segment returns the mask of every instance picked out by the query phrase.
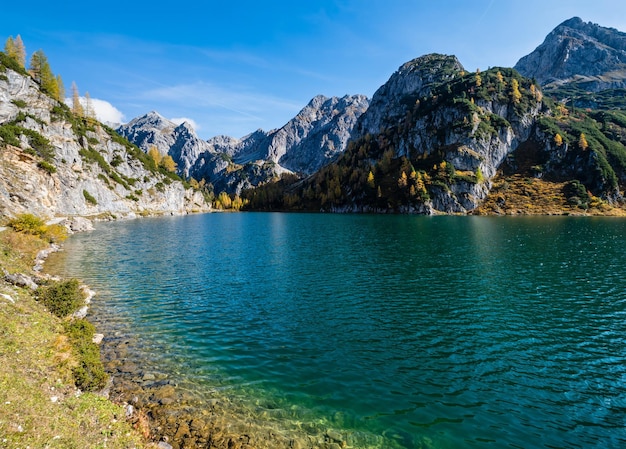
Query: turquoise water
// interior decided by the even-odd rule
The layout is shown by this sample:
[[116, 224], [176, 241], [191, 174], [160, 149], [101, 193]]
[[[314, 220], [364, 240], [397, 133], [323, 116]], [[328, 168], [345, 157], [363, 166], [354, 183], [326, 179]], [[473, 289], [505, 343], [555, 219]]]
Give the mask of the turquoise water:
[[524, 218], [386, 216], [240, 213], [164, 218], [98, 224], [96, 231], [69, 238], [64, 256], [52, 265], [54, 271], [81, 277], [99, 293], [92, 309], [102, 322], [125, 322], [129, 331], [146, 340], [142, 356], [198, 384], [286, 411], [281, 420], [318, 421], [343, 432], [374, 436], [379, 447], [626, 448], [626, 219], [542, 217]]

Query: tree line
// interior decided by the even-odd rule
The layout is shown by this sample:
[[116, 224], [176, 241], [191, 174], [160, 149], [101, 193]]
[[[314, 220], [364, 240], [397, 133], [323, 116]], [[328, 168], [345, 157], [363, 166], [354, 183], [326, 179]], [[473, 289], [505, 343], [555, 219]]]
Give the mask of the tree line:
[[[44, 52], [40, 49], [34, 52], [31, 56], [28, 67], [26, 65], [27, 54], [25, 45], [19, 33], [16, 37], [10, 36], [6, 40], [4, 48], [4, 54], [16, 62], [18, 67], [30, 75], [32, 79], [38, 83], [42, 90], [58, 101], [65, 102], [66, 90], [61, 75], [54, 75], [47, 57]], [[71, 108], [73, 113], [82, 118], [95, 119], [96, 115], [89, 93], [87, 91], [82, 102], [75, 82], [72, 82], [72, 104]]]

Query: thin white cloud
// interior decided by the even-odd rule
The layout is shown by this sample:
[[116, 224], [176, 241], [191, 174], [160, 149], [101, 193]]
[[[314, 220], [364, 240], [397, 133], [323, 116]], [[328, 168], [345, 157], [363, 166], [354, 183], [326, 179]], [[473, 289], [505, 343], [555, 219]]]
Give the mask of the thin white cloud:
[[190, 84], [182, 84], [154, 89], [143, 93], [141, 97], [154, 101], [166, 101], [171, 104], [185, 105], [189, 107], [195, 107], [222, 108], [235, 113], [262, 121], [262, 115], [272, 109], [295, 111], [300, 110], [303, 105], [296, 104], [288, 100], [247, 90], [242, 87], [225, 87], [203, 82], [197, 82]]
[[[95, 98], [91, 98], [91, 104], [97, 118], [100, 122], [107, 123], [124, 123], [125, 117], [123, 113], [110, 103], [107, 101]], [[68, 106], [72, 107], [72, 98], [66, 98], [65, 102]], [[86, 105], [86, 101], [85, 97], [80, 97], [81, 104], [84, 108]]]
[[196, 131], [200, 130], [201, 128], [197, 123], [196, 121], [190, 118], [186, 117], [177, 117], [168, 119], [177, 125], [183, 124], [182, 123], [186, 122]]

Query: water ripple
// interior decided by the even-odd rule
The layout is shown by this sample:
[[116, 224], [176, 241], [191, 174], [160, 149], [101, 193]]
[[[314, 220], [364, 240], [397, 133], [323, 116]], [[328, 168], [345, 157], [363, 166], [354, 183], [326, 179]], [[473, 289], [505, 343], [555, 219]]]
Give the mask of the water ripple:
[[470, 447], [618, 448], [626, 446], [626, 256], [622, 250], [626, 221], [543, 218], [509, 220], [478, 217], [389, 217], [247, 214], [215, 215], [105, 224], [93, 233], [73, 237], [55, 270], [82, 277], [99, 291], [93, 306], [100, 327], [141, 338], [135, 356], [188, 377], [199, 388], [209, 388], [247, 399], [253, 411], [263, 403], [261, 414], [271, 420], [320, 420], [355, 433], [357, 447], [370, 440], [380, 447]]

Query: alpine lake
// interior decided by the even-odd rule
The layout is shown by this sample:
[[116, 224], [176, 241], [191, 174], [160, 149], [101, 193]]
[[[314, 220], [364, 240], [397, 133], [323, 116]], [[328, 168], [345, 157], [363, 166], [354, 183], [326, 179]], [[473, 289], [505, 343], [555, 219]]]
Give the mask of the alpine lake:
[[[244, 213], [210, 214], [97, 223], [95, 231], [73, 235], [47, 263], [46, 271], [66, 277], [78, 277], [96, 291], [88, 317], [105, 336], [102, 350], [120, 397], [134, 385], [152, 391], [145, 399], [133, 398], [140, 406], [155, 402], [164, 407], [183, 401], [188, 412], [209, 421], [220, 417], [219, 430], [248, 435], [253, 443], [273, 439], [286, 447], [421, 448], [626, 448], [626, 220], [615, 218], [561, 217], [490, 217]], [[180, 397], [154, 394], [156, 387], [174, 389]]]

